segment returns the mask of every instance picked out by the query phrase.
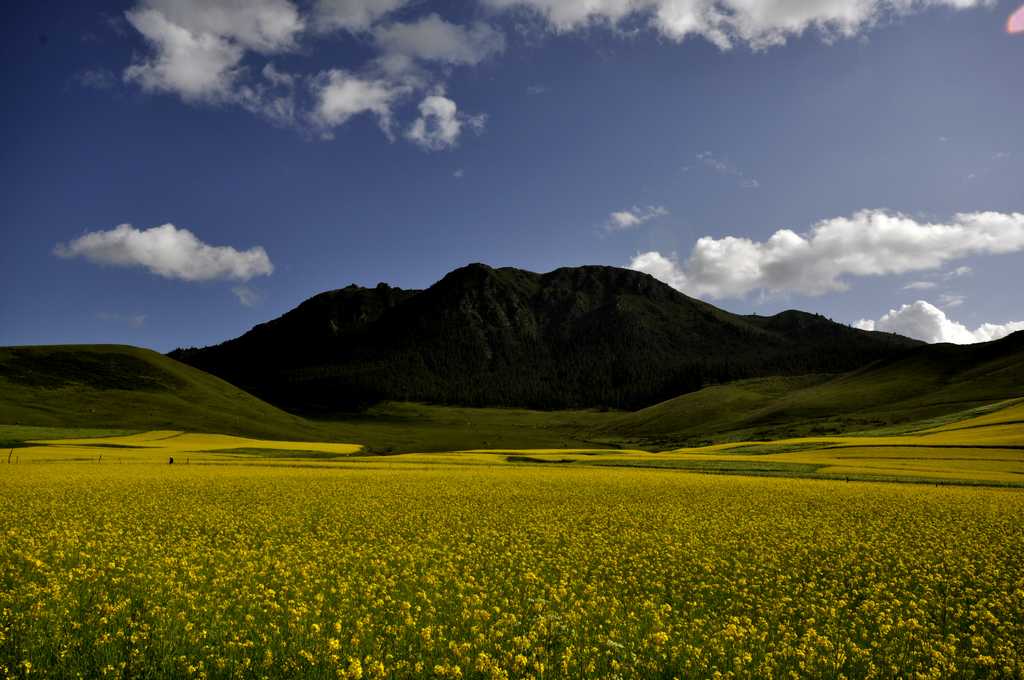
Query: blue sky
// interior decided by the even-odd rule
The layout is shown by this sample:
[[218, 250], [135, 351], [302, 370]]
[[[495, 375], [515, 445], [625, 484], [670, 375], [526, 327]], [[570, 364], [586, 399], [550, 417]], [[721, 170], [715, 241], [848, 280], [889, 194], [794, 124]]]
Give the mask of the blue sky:
[[482, 0], [450, 4], [403, 0], [233, 1], [133, 0], [120, 3], [18, 3], [3, 26], [5, 105], [0, 112], [0, 263], [6, 278], [0, 298], [0, 344], [119, 342], [165, 350], [226, 340], [322, 291], [353, 283], [424, 288], [457, 266], [476, 261], [540, 271], [580, 264], [632, 265], [732, 312], [770, 314], [793, 307], [929, 340], [977, 341], [1024, 327], [1021, 290], [1024, 247], [1023, 37], [1005, 31], [1015, 2], [896, 1], [616, 0]]

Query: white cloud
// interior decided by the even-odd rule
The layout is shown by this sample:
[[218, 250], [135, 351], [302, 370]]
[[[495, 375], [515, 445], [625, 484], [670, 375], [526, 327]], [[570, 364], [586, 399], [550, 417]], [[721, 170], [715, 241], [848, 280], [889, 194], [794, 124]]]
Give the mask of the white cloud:
[[[175, 94], [190, 103], [233, 104], [275, 123], [326, 139], [333, 138], [333, 129], [364, 113], [373, 114], [387, 137], [393, 139], [395, 108], [404, 97], [417, 93], [430, 93], [419, 105], [419, 115], [408, 128], [407, 139], [429, 150], [453, 147], [464, 129], [483, 130], [485, 115], [470, 116], [460, 113], [451, 100], [443, 96], [443, 81], [420, 64], [473, 65], [505, 49], [504, 34], [480, 21], [462, 27], [431, 13], [410, 23], [377, 24], [393, 12], [409, 4], [407, 0], [320, 0], [303, 14], [294, 0], [140, 0], [125, 15], [129, 24], [145, 38], [151, 50], [125, 69], [124, 79], [147, 91]], [[312, 31], [346, 30], [370, 37], [376, 53], [355, 70], [338, 67], [315, 74], [284, 71], [268, 60], [259, 67], [251, 62], [251, 52], [267, 56], [298, 50], [300, 38]]]
[[505, 50], [505, 39], [501, 32], [482, 22], [465, 27], [446, 21], [436, 14], [431, 14], [411, 23], [398, 23], [376, 28], [374, 34], [377, 44], [385, 53], [402, 55], [411, 58], [457, 65], [473, 65]]
[[433, 151], [455, 147], [464, 125], [478, 132], [482, 131], [487, 118], [483, 115], [469, 116], [460, 113], [454, 101], [442, 95], [428, 95], [419, 104], [420, 115], [409, 128], [406, 134], [407, 138], [424, 149]]
[[903, 288], [905, 290], [926, 290], [934, 288], [938, 285], [934, 282], [928, 281], [915, 281], [905, 285]]
[[366, 79], [340, 69], [336, 69], [320, 74], [313, 86], [317, 103], [312, 116], [317, 127], [328, 128], [342, 125], [354, 116], [363, 113], [371, 113], [375, 114], [382, 129], [390, 135], [392, 123], [392, 106], [396, 100], [408, 91], [405, 87], [385, 80], [375, 79]]
[[1024, 321], [1016, 321], [1000, 324], [984, 323], [972, 331], [961, 323], [949, 319], [941, 309], [923, 300], [919, 300], [909, 304], [905, 304], [897, 309], [892, 309], [876, 321], [865, 319], [860, 320], [854, 325], [864, 330], [872, 330], [898, 333], [930, 343], [945, 342], [960, 344], [968, 344], [996, 340], [1017, 331], [1024, 330]]
[[305, 22], [296, 6], [289, 0], [142, 0], [135, 10], [128, 13], [129, 18], [140, 9], [159, 13], [169, 22], [195, 35], [215, 35], [238, 44], [244, 48], [267, 54], [291, 50], [295, 47], [297, 37], [305, 28]]
[[610, 212], [605, 228], [609, 231], [620, 231], [633, 228], [655, 218], [668, 215], [669, 211], [663, 206], [656, 206], [653, 205], [645, 207], [633, 206], [632, 208], [620, 211]]
[[253, 307], [259, 304], [262, 298], [255, 290], [248, 286], [244, 285], [238, 285], [231, 288], [232, 292], [237, 298], [240, 304], [246, 307]]
[[462, 179], [465, 175], [465, 171], [461, 168], [457, 168], [453, 173], [453, 177], [457, 179]]
[[680, 270], [676, 261], [675, 255], [665, 256], [655, 251], [637, 254], [630, 263], [629, 268], [646, 273], [679, 290], [685, 292], [687, 281], [685, 274]]
[[153, 53], [129, 66], [124, 73], [124, 80], [137, 83], [143, 90], [174, 93], [188, 101], [227, 102], [236, 99], [235, 84], [241, 73], [241, 62], [247, 50], [268, 54], [294, 49], [297, 36], [304, 30], [304, 22], [295, 6], [287, 0], [145, 0], [124, 14], [128, 21], [149, 43]]
[[643, 20], [663, 36], [678, 42], [690, 36], [701, 36], [723, 49], [742, 43], [757, 49], [785, 43], [787, 39], [811, 30], [819, 31], [826, 39], [857, 36], [888, 16], [903, 15], [933, 7], [965, 9], [989, 4], [988, 0], [803, 0], [796, 1], [765, 0], [483, 0], [485, 4], [497, 9], [527, 8], [539, 14], [557, 31], [564, 32], [599, 24], [616, 27], [625, 20]]
[[763, 242], [732, 236], [699, 238], [685, 262], [653, 252], [635, 256], [629, 267], [659, 276], [645, 268], [652, 266], [663, 272], [671, 265], [671, 272], [663, 280], [691, 295], [714, 298], [741, 297], [753, 291], [815, 295], [848, 289], [845, 276], [878, 276], [937, 269], [949, 261], [973, 255], [1010, 253], [1024, 250], [1024, 213], [983, 212], [959, 214], [947, 223], [920, 222], [908, 216], [877, 210], [865, 210], [848, 217], [833, 218], [819, 222], [807, 233], [799, 234], [789, 229], [780, 229]]
[[319, 31], [324, 32], [342, 29], [352, 32], [366, 31], [380, 19], [408, 4], [408, 0], [318, 0], [313, 11], [313, 17], [314, 27]]
[[122, 224], [110, 230], [90, 232], [66, 244], [57, 244], [53, 254], [66, 259], [81, 257], [95, 264], [145, 268], [154, 274], [167, 278], [195, 281], [226, 279], [246, 281], [256, 276], [267, 275], [273, 273], [273, 266], [265, 250], [260, 245], [241, 252], [230, 246], [211, 246], [201, 241], [188, 229], [179, 229], [171, 223], [139, 231], [129, 224]]
[[231, 99], [233, 87], [244, 52], [242, 47], [216, 35], [208, 34], [197, 35], [167, 20], [162, 13], [154, 10], [130, 11], [127, 16], [132, 26], [142, 34], [153, 47], [155, 56], [133, 64], [124, 71], [124, 80], [136, 83], [145, 90], [175, 93], [187, 101], [221, 102]]

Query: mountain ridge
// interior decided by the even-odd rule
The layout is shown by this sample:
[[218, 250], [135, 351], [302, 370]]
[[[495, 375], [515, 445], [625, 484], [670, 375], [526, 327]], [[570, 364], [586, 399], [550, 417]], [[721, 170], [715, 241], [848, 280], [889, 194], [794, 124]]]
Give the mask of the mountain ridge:
[[453, 270], [425, 290], [405, 290], [382, 283], [371, 289], [353, 286], [317, 294], [276, 319], [260, 324], [241, 336], [210, 347], [174, 350], [170, 356], [216, 375], [284, 409], [326, 413], [358, 409], [382, 400], [415, 401], [473, 406], [520, 406], [534, 408], [640, 408], [712, 384], [750, 377], [845, 372], [924, 343], [894, 335], [856, 329], [793, 309], [771, 317], [736, 315], [686, 295], [642, 272], [600, 265], [561, 268], [541, 274], [510, 267], [497, 268], [476, 262]]

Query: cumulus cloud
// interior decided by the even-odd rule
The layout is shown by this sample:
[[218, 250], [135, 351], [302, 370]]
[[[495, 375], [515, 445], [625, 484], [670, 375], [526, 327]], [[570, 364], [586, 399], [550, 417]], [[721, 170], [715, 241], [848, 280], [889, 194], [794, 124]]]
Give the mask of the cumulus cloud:
[[797, 2], [763, 2], [759, 0], [483, 0], [484, 4], [496, 9], [528, 9], [543, 17], [555, 31], [565, 32], [596, 24], [617, 26], [624, 21], [640, 20], [668, 39], [679, 41], [691, 36], [701, 36], [724, 50], [738, 44], [746, 44], [756, 49], [783, 44], [790, 38], [811, 30], [818, 31], [827, 39], [856, 37], [887, 17], [903, 15], [933, 7], [965, 9], [988, 4], [986, 0], [862, 0], [855, 2], [836, 0], [816, 0]]
[[446, 21], [436, 14], [430, 14], [414, 22], [393, 24], [376, 28], [373, 33], [378, 46], [387, 53], [403, 55], [410, 58], [444, 63], [454, 65], [474, 65], [505, 50], [505, 38], [501, 32], [482, 22], [465, 27]]
[[656, 206], [653, 205], [645, 207], [634, 206], [625, 210], [610, 213], [605, 228], [609, 231], [619, 231], [631, 229], [655, 218], [668, 215], [669, 211], [663, 206]]
[[981, 212], [957, 214], [948, 222], [922, 222], [908, 216], [879, 210], [864, 210], [851, 216], [823, 220], [802, 235], [789, 229], [778, 230], [763, 242], [732, 236], [699, 238], [685, 262], [655, 251], [636, 255], [628, 266], [651, 274], [689, 294], [713, 298], [742, 297], [753, 291], [817, 295], [849, 288], [843, 277], [889, 275], [937, 269], [950, 261], [973, 255], [1002, 254], [1024, 250], [1024, 213]]
[[264, 248], [259, 245], [243, 251], [228, 246], [212, 246], [202, 242], [190, 231], [168, 223], [140, 231], [129, 224], [123, 224], [109, 230], [90, 232], [65, 244], [59, 243], [53, 251], [56, 256], [67, 259], [81, 257], [96, 264], [130, 267], [142, 267], [154, 274], [167, 278], [194, 281], [221, 279], [247, 281], [254, 277], [273, 273], [273, 266]]
[[1017, 331], [1024, 330], [1024, 321], [1014, 321], [1001, 324], [985, 323], [972, 330], [962, 324], [951, 319], [939, 308], [923, 300], [919, 300], [889, 311], [878, 320], [861, 319], [854, 325], [864, 330], [892, 332], [932, 343], [945, 342], [959, 344], [968, 344], [996, 340]]
[[314, 86], [317, 103], [312, 118], [318, 126], [325, 129], [342, 125], [354, 116], [363, 113], [375, 114], [382, 129], [389, 135], [392, 125], [392, 106], [395, 100], [407, 92], [407, 88], [382, 79], [367, 79], [340, 69], [335, 69], [320, 74]]
[[175, 93], [186, 101], [227, 102], [236, 100], [235, 85], [241, 73], [241, 62], [247, 50], [268, 54], [292, 49], [305, 24], [296, 7], [287, 0], [145, 0], [125, 14], [129, 24], [145, 38], [152, 52], [129, 66], [124, 73], [125, 80], [136, 83], [146, 91]]
[[[171, 23], [195, 35], [215, 35], [232, 41], [248, 49], [267, 54], [290, 50], [295, 47], [296, 38], [305, 29], [305, 22], [292, 0], [142, 0], [137, 7], [161, 14]], [[129, 17], [141, 10], [137, 9], [128, 13]]]
[[171, 22], [156, 9], [128, 12], [129, 23], [143, 35], [152, 46], [155, 53], [152, 57], [133, 64], [124, 71], [124, 80], [136, 83], [146, 91], [177, 93], [184, 100], [218, 102], [230, 99], [233, 85], [238, 73], [238, 67], [244, 53], [243, 48], [221, 37], [208, 34], [197, 35]]
[[425, 150], [435, 151], [455, 147], [463, 128], [467, 127], [479, 133], [483, 130], [486, 120], [484, 115], [469, 116], [459, 112], [455, 102], [442, 95], [431, 95], [424, 98], [419, 105], [420, 115], [409, 128], [406, 134], [407, 138]]
[[655, 250], [638, 254], [630, 261], [629, 268], [646, 273], [681, 291], [686, 292], [688, 282], [686, 276], [680, 269], [674, 255], [665, 256]]
[[[448, 110], [455, 103], [443, 95], [443, 75], [430, 72], [458, 65], [474, 65], [506, 48], [504, 34], [484, 22], [458, 25], [432, 13], [410, 22], [379, 23], [410, 3], [406, 0], [321, 0], [311, 6], [292, 0], [140, 0], [125, 15], [127, 21], [145, 40], [149, 49], [126, 68], [122, 78], [148, 92], [174, 94], [190, 104], [235, 105], [279, 125], [294, 128], [307, 135], [330, 139], [334, 129], [363, 113], [374, 115], [388, 139], [393, 139], [395, 110], [407, 96], [428, 92], [406, 137], [428, 150], [452, 147], [466, 126], [480, 132], [486, 118]], [[281, 70], [269, 59], [260, 65], [251, 55], [271, 56], [298, 51], [302, 36], [345, 29], [368, 39], [376, 54], [355, 68], [335, 68], [317, 73]], [[95, 77], [84, 83], [94, 87]]]

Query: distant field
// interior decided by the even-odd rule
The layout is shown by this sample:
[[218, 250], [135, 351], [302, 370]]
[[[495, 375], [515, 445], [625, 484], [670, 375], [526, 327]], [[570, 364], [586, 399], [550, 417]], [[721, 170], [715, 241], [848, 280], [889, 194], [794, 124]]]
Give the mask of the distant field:
[[[23, 440], [14, 451], [18, 462], [94, 461], [102, 464], [183, 462], [209, 464], [259, 463], [292, 465], [330, 462], [335, 465], [374, 466], [387, 459], [391, 465], [457, 464], [462, 465], [527, 465], [531, 464], [672, 469], [718, 474], [809, 477], [841, 480], [894, 481], [1024, 487], [1024, 402], [1013, 401], [962, 414], [963, 418], [939, 424], [925, 423], [913, 434], [809, 437], [763, 442], [733, 442], [704, 447], [655, 452], [633, 449], [611, 449], [598, 446], [569, 446], [553, 448], [489, 448], [464, 451], [411, 453], [385, 456], [367, 450], [361, 443], [325, 443], [252, 439], [232, 436], [165, 431], [109, 436], [86, 431], [83, 438], [65, 438], [76, 431], [18, 430], [20, 438], [35, 434], [35, 443]], [[0, 425], [0, 439], [6, 430]]]

